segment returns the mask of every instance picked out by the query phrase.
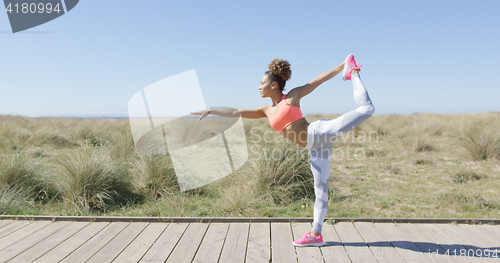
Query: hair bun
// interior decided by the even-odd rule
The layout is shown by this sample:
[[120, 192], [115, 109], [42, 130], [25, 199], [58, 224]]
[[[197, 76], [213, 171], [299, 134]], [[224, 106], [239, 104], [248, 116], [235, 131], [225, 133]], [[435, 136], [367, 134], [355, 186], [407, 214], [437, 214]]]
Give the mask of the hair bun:
[[292, 72], [291, 71], [290, 67], [290, 63], [286, 60], [274, 58], [269, 64], [268, 66], [270, 73], [278, 76], [281, 78], [285, 81], [289, 80], [291, 77]]

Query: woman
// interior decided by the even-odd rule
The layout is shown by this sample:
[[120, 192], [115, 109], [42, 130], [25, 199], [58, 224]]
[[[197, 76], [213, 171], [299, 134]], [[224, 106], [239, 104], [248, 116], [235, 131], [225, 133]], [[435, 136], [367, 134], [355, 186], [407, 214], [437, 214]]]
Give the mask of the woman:
[[[309, 150], [311, 158], [311, 167], [314, 178], [315, 195], [314, 218], [312, 230], [306, 233], [303, 238], [294, 241], [294, 246], [324, 246], [323, 239], [321, 234], [322, 226], [328, 207], [328, 182], [330, 170], [330, 159], [333, 143], [338, 137], [354, 128], [374, 114], [374, 108], [366, 90], [361, 81], [359, 74], [361, 65], [357, 65], [353, 55], [348, 55], [345, 61], [338, 66], [320, 75], [305, 85], [293, 89], [287, 94], [282, 94], [286, 83], [291, 76], [290, 64], [285, 60], [273, 59], [269, 65], [269, 69], [262, 77], [259, 90], [262, 97], [271, 97], [272, 105], [259, 107], [253, 110], [237, 110], [242, 118], [258, 118], [267, 117], [272, 127], [289, 140]], [[343, 80], [352, 80], [354, 88], [354, 98], [358, 108], [332, 120], [323, 119], [309, 123], [303, 117], [299, 106], [301, 98], [307, 95], [324, 82], [342, 72]], [[227, 112], [220, 110], [206, 110], [192, 113], [200, 116], [199, 120], [210, 114], [222, 116], [229, 116]]]

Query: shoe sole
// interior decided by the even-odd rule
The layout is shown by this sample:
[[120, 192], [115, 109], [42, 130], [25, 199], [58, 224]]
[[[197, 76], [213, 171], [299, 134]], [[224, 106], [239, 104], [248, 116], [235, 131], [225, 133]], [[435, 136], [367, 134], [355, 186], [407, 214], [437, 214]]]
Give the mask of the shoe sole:
[[346, 57], [344, 65], [344, 70], [342, 71], [342, 75], [341, 75], [343, 80], [346, 81], [347, 81], [346, 76], [345, 78], [345, 74], [347, 70], [347, 61], [350, 55], [351, 56], [353, 55], [351, 54], [350, 54]]
[[300, 244], [295, 244], [294, 242], [294, 246], [305, 247], [307, 247], [311, 246], [316, 247], [324, 246], [324, 243], [322, 242], [320, 243], [316, 243]]

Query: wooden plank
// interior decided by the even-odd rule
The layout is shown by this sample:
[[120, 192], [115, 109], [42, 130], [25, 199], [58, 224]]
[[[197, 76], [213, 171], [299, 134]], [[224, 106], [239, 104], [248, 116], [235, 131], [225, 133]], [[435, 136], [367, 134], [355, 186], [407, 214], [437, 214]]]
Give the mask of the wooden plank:
[[1, 220], [0, 223], [0, 228], [4, 228], [3, 227], [8, 225], [16, 221], [12, 220]]
[[21, 221], [16, 221], [0, 229], [0, 238], [2, 238], [30, 224], [32, 222], [28, 221], [24, 221], [20, 220]]
[[61, 231], [59, 231], [40, 242], [29, 249], [25, 251], [8, 262], [16, 263], [27, 262], [31, 262], [35, 260], [43, 255], [80, 230], [90, 223], [84, 222], [67, 222], [71, 224], [66, 227]]
[[111, 223], [103, 222], [98, 222], [96, 223], [91, 223], [83, 229], [64, 241], [44, 255], [36, 260], [37, 263], [48, 263], [59, 262], [83, 244], [107, 227]]
[[[297, 259], [299, 263], [309, 262], [318, 263], [324, 263], [322, 252], [319, 247], [295, 247], [296, 251]], [[304, 234], [310, 231], [312, 227], [311, 223], [291, 223], [293, 238], [295, 240], [302, 238]]]
[[120, 233], [130, 223], [122, 222], [118, 222], [116, 223], [112, 223], [90, 239], [84, 244], [71, 253], [68, 257], [64, 258], [61, 262], [66, 262], [70, 263], [79, 262], [84, 262], [92, 257], [96, 253], [104, 246]]
[[335, 225], [334, 227], [338, 234], [348, 254], [351, 261], [355, 263], [356, 262], [377, 262], [374, 255], [352, 223], [348, 222], [342, 222]]
[[449, 255], [457, 261], [460, 262], [484, 262], [478, 258], [474, 257], [468, 257], [454, 256], [453, 251], [459, 251], [466, 248], [459, 244], [460, 243], [437, 227], [435, 224], [416, 224], [417, 228], [421, 231], [426, 233], [436, 243], [446, 252], [444, 256]]
[[375, 224], [367, 222], [356, 222], [354, 224], [359, 233], [370, 248], [373, 253], [375, 258], [380, 262], [388, 262], [393, 263], [400, 262], [404, 262], [404, 259], [397, 259], [397, 251], [390, 243], [387, 239], [375, 226]]
[[[484, 234], [480, 227], [482, 226], [474, 225], [458, 225], [458, 228], [465, 232], [469, 234], [469, 236], [473, 236], [475, 240], [473, 245], [475, 252], [476, 256], [483, 259], [488, 262], [494, 261], [500, 261], [500, 242], [498, 242], [497, 237], [490, 237], [490, 235], [485, 232]], [[495, 250], [497, 251], [495, 254]]]
[[149, 262], [153, 263], [158, 262], [165, 262], [168, 257], [171, 253], [177, 243], [185, 231], [189, 223], [170, 223], [166, 229], [160, 236], [139, 262]]
[[297, 258], [295, 248], [293, 245], [293, 238], [290, 223], [271, 223], [271, 227], [272, 261], [274, 263], [297, 262]]
[[495, 248], [500, 251], [500, 229], [496, 233], [497, 228], [496, 226], [486, 225], [459, 225], [460, 229], [466, 227], [471, 230], [475, 232], [476, 234], [480, 236], [481, 240], [485, 241], [487, 247], [494, 250]]
[[[492, 238], [497, 241], [497, 244], [500, 244], [500, 227], [492, 225], [478, 225], [477, 227], [479, 231], [480, 229], [482, 233], [486, 233], [488, 234], [490, 238]], [[499, 249], [500, 251], [500, 248]]]
[[271, 239], [270, 230], [270, 223], [251, 223], [250, 226], [248, 241], [248, 244], [245, 262], [249, 263], [258, 262], [270, 262], [271, 258], [270, 249], [270, 237]]
[[164, 231], [167, 227], [169, 223], [150, 223], [146, 228], [117, 258], [113, 261], [114, 263], [137, 262], [142, 258], [158, 238]]
[[244, 263], [246, 254], [247, 243], [248, 239], [249, 223], [231, 223], [229, 228], [223, 248], [221, 254], [219, 261], [222, 262], [240, 262]]
[[171, 254], [168, 258], [166, 262], [171, 262], [175, 263], [180, 262], [192, 262], [203, 238], [208, 228], [209, 224], [205, 223], [190, 223], [190, 224], [175, 247]]
[[[461, 257], [465, 255], [473, 257], [475, 255], [476, 249], [481, 248], [484, 244], [481, 238], [474, 234], [473, 231], [468, 232], [466, 229], [463, 229], [455, 225], [443, 224], [436, 224], [436, 226], [446, 233], [451, 236], [463, 246], [467, 249], [465, 250], [460, 250], [455, 253]], [[480, 259], [484, 262], [498, 262], [498, 259], [492, 258], [487, 258], [481, 257]]]
[[219, 262], [220, 255], [222, 250], [223, 246], [229, 227], [229, 223], [210, 223], [208, 229], [194, 258], [193, 262], [200, 263], [215, 263]]
[[94, 255], [86, 262], [92, 263], [95, 262], [99, 263], [106, 262], [110, 262], [114, 260], [136, 237], [147, 227], [148, 223], [130, 223], [121, 232]]
[[0, 254], [3, 249], [4, 249], [11, 245], [36, 232], [51, 223], [52, 222], [46, 221], [42, 222], [35, 222], [28, 225], [8, 235], [7, 235], [0, 239]]
[[0, 254], [0, 262], [5, 262], [20, 254], [31, 247], [45, 239], [49, 236], [67, 226], [71, 222], [54, 222], [41, 229], [35, 233], [31, 235], [26, 237], [22, 240], [2, 250]]
[[412, 241], [420, 250], [424, 252], [424, 256], [432, 262], [437, 262], [435, 263], [444, 262], [458, 262], [454, 258], [443, 256], [447, 253], [444, 249], [437, 244], [430, 241], [430, 237], [424, 232], [420, 231], [420, 229], [414, 224], [397, 224], [397, 226], [402, 233], [408, 238], [412, 240]]
[[347, 253], [338, 235], [333, 226], [328, 224], [324, 224], [322, 229], [322, 233], [324, 241], [325, 246], [321, 247], [320, 249], [322, 252], [323, 257], [326, 263], [341, 262], [351, 262]]
[[406, 237], [397, 226], [398, 225], [387, 223], [382, 223], [378, 224], [375, 224], [376, 228], [387, 238], [394, 247], [398, 253], [396, 256], [397, 259], [401, 259], [407, 262], [431, 262], [419, 248], [412, 242], [411, 237]]

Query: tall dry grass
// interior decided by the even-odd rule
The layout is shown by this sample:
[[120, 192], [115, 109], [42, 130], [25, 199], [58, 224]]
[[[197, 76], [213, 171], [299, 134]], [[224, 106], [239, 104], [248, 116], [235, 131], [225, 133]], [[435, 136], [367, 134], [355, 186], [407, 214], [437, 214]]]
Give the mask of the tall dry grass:
[[268, 200], [276, 204], [289, 204], [304, 198], [314, 199], [314, 186], [312, 174], [310, 167], [309, 154], [306, 150], [290, 142], [280, 142], [276, 143], [266, 143], [260, 149], [253, 153], [251, 161], [253, 175], [256, 179], [254, 193], [260, 197]]
[[61, 168], [60, 174], [64, 201], [70, 204], [75, 208], [85, 211], [96, 211], [100, 212], [105, 211], [111, 206], [126, 203], [126, 201], [134, 198], [133, 186], [128, 171], [118, 166], [116, 162], [110, 158], [109, 150], [101, 149], [97, 150], [89, 148], [85, 148], [75, 151], [65, 153], [57, 157], [56, 162]]
[[13, 188], [8, 186], [0, 187], [0, 215], [16, 215], [25, 213], [33, 204], [33, 199], [27, 197], [23, 190], [18, 188]]
[[[173, 167], [167, 154], [155, 155], [140, 154], [135, 148], [128, 120], [44, 118], [37, 119], [15, 116], [0, 116], [0, 213], [97, 214], [167, 216], [312, 216], [314, 192], [308, 152], [279, 136], [270, 126], [266, 119], [243, 119], [249, 151], [249, 161], [236, 172], [213, 183], [184, 193], [179, 192]], [[434, 114], [389, 115], [373, 116], [335, 144], [335, 150], [359, 150], [361, 158], [348, 159], [347, 155], [332, 160], [332, 169], [330, 177], [330, 208], [328, 216], [413, 216], [417, 217], [462, 216], [495, 216], [500, 212], [496, 200], [500, 199], [493, 188], [500, 183], [497, 167], [499, 159], [500, 113], [446, 115]], [[314, 115], [306, 117], [309, 122], [319, 119], [332, 119], [339, 115]], [[268, 142], [255, 139], [264, 134], [271, 135]], [[368, 135], [370, 140], [359, 140]]]
[[0, 156], [0, 188], [4, 189], [9, 189], [17, 193], [23, 193], [28, 198], [40, 201], [46, 201], [59, 197], [59, 190], [56, 185], [54, 176], [48, 175], [48, 171], [40, 164], [31, 159], [28, 155], [22, 153], [8, 156]]
[[132, 166], [132, 173], [134, 176], [134, 184], [138, 189], [138, 191], [145, 193], [150, 198], [154, 200], [162, 198], [180, 192], [173, 165], [169, 157], [165, 154], [139, 154], [138, 157]]
[[485, 120], [482, 120], [471, 123], [468, 127], [464, 127], [464, 136], [460, 140], [461, 146], [466, 149], [472, 159], [475, 161], [485, 160], [494, 158], [499, 159], [500, 157], [500, 139], [498, 126], [493, 124], [495, 123], [490, 123]]

